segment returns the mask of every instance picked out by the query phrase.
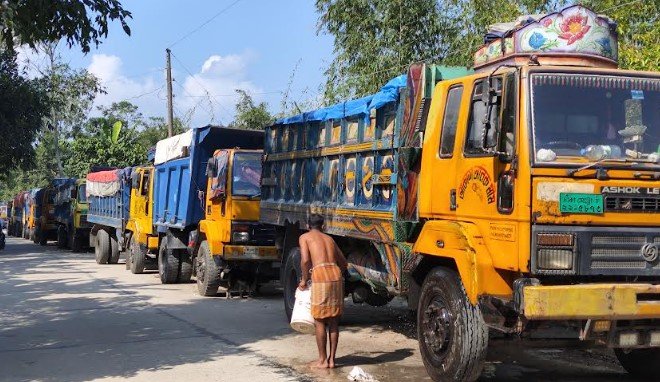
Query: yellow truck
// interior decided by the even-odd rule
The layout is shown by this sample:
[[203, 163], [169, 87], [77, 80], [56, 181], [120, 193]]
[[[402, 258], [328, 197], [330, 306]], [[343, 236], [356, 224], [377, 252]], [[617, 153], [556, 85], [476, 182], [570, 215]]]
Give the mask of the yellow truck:
[[207, 169], [208, 182], [205, 194], [205, 218], [199, 222], [199, 232], [195, 231], [189, 243], [196, 247], [193, 265], [199, 294], [205, 296], [215, 296], [220, 286], [226, 287], [228, 295], [234, 290], [244, 293], [251, 293], [257, 290], [262, 283], [278, 278], [280, 261], [279, 253], [274, 243], [275, 235], [275, 227], [259, 223], [260, 184], [263, 150], [224, 149], [217, 150], [209, 161]]
[[406, 76], [389, 82], [378, 94], [277, 121], [267, 129], [260, 221], [279, 226], [276, 240], [284, 255], [282, 276], [286, 312], [290, 315], [300, 270], [297, 240], [310, 213], [321, 213], [326, 219], [325, 231], [332, 236], [350, 261], [345, 289], [355, 301], [381, 305], [394, 296], [405, 296], [416, 311], [420, 353], [429, 375], [436, 381], [472, 381], [480, 376], [491, 331], [526, 337], [545, 325], [567, 328], [580, 340], [613, 348], [622, 366], [631, 374], [659, 380], [660, 373], [660, 202], [660, 73], [618, 70], [616, 30], [613, 22], [581, 6], [574, 6], [510, 28], [475, 53], [474, 73], [426, 64], [412, 65]]
[[157, 269], [157, 256], [159, 245], [159, 235], [154, 231], [153, 220], [153, 211], [152, 207], [153, 197], [154, 166], [138, 166], [133, 168], [131, 183], [131, 189], [129, 213], [129, 217], [126, 226], [126, 236], [129, 237], [128, 242], [128, 255], [125, 267], [135, 274], [141, 273], [146, 269]]

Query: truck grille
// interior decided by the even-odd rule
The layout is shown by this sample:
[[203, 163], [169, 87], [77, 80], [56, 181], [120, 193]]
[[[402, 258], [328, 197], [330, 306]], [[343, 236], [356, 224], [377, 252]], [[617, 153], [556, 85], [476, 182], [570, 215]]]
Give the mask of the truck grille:
[[652, 263], [646, 262], [642, 254], [642, 247], [647, 243], [660, 243], [660, 236], [653, 237], [649, 236], [633, 235], [600, 235], [596, 234], [591, 237], [589, 268], [597, 273], [600, 270], [623, 270], [627, 269], [650, 270], [660, 270], [660, 262], [656, 261]]
[[262, 224], [255, 224], [250, 227], [250, 245], [274, 245], [276, 233], [274, 226]]
[[604, 199], [605, 211], [610, 212], [645, 212], [656, 213], [660, 212], [660, 196], [637, 196], [633, 197], [626, 195], [605, 195]]

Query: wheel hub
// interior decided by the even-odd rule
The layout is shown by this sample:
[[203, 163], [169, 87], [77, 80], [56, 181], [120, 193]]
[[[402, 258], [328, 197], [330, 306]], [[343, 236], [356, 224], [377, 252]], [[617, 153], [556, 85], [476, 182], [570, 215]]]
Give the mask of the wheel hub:
[[451, 336], [451, 332], [452, 318], [451, 313], [447, 307], [441, 299], [435, 298], [428, 305], [423, 314], [423, 320], [422, 331], [425, 342], [431, 351], [440, 357], [444, 357], [449, 347]]

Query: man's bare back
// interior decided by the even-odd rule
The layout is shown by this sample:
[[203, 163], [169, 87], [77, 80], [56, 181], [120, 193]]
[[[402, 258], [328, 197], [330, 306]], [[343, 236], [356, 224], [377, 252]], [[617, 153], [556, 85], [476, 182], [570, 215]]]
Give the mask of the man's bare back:
[[323, 233], [318, 230], [312, 230], [300, 236], [299, 241], [303, 267], [307, 262], [311, 262], [308, 269], [303, 269], [303, 280], [307, 281], [308, 277], [305, 277], [309, 270], [318, 264], [327, 263], [333, 263], [337, 265], [344, 271], [347, 266], [347, 262], [343, 254], [334, 241], [329, 235]]

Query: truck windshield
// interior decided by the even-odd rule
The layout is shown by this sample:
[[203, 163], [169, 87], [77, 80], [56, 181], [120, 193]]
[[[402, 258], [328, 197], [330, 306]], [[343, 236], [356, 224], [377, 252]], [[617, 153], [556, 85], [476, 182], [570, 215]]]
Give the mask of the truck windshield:
[[87, 203], [86, 188], [86, 184], [81, 184], [78, 189], [77, 198], [79, 203]]
[[660, 78], [641, 78], [617, 76], [574, 74], [539, 74], [531, 75], [532, 114], [535, 160], [537, 164], [557, 162], [582, 164], [586, 162], [604, 161], [639, 162], [658, 164], [660, 155]]
[[262, 165], [260, 153], [236, 153], [234, 156], [232, 176], [233, 180], [232, 187], [232, 195], [237, 196], [245, 196], [252, 197], [260, 195], [260, 182]]

